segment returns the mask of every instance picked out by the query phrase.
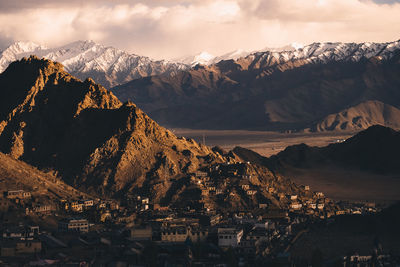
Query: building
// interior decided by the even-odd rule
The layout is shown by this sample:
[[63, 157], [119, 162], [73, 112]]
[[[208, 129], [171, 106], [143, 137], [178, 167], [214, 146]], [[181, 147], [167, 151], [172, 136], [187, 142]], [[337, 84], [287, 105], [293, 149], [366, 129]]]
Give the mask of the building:
[[338, 210], [337, 212], [336, 210], [336, 215], [344, 215], [347, 213], [343, 210]]
[[301, 203], [293, 202], [295, 203], [291, 203], [290, 206], [291, 209], [298, 210], [302, 208], [302, 204]]
[[257, 192], [257, 190], [249, 190], [245, 193], [247, 193], [247, 195], [255, 195]]
[[85, 200], [81, 203], [87, 208], [88, 207], [92, 207], [94, 205], [94, 201], [90, 199], [86, 200]]
[[218, 245], [221, 247], [238, 247], [239, 244], [243, 236], [243, 229], [229, 228], [218, 228]]
[[31, 238], [14, 238], [12, 239], [4, 239], [0, 241], [0, 256], [3, 257], [10, 257], [23, 254], [29, 254], [36, 253], [41, 251], [42, 247], [41, 241]]
[[33, 212], [40, 213], [44, 213], [54, 211], [56, 210], [55, 206], [48, 204], [39, 204], [35, 205], [32, 209]]
[[248, 184], [242, 184], [241, 186], [243, 190], [249, 190], [250, 189], [250, 185]]
[[135, 241], [152, 240], [152, 228], [148, 226], [146, 227], [136, 227], [131, 229], [131, 238]]
[[268, 190], [269, 193], [274, 193], [275, 191], [276, 190], [272, 187], [269, 187]]
[[83, 208], [84, 204], [82, 203], [80, 203], [77, 201], [73, 202], [72, 202], [70, 206], [71, 210], [75, 212], [82, 212], [83, 210]]
[[170, 242], [177, 243], [184, 242], [188, 239], [192, 240], [194, 242], [199, 242], [206, 241], [206, 240], [208, 236], [208, 231], [188, 227], [181, 225], [182, 226], [178, 226], [170, 227], [162, 229], [161, 234], [161, 241], [164, 242]]
[[20, 224], [21, 225], [9, 227], [3, 231], [2, 236], [4, 238], [31, 238], [36, 236], [40, 234], [39, 226], [24, 226]]
[[14, 199], [19, 198], [23, 199], [25, 198], [29, 198], [31, 197], [31, 193], [30, 192], [26, 192], [22, 190], [11, 190], [6, 192], [6, 197], [9, 199]]
[[58, 226], [59, 231], [66, 232], [88, 232], [89, 230], [89, 225], [88, 220], [84, 219], [76, 218], [71, 218], [69, 219], [65, 219], [61, 221], [59, 221]]
[[12, 257], [17, 255], [26, 254], [30, 254], [40, 252], [42, 249], [42, 242], [36, 239], [32, 238], [9, 238], [11, 239], [6, 239], [0, 240], [0, 256], [3, 257]]
[[314, 209], [318, 208], [317, 207], [317, 204], [315, 203], [309, 203], [308, 207], [309, 205], [309, 208]]

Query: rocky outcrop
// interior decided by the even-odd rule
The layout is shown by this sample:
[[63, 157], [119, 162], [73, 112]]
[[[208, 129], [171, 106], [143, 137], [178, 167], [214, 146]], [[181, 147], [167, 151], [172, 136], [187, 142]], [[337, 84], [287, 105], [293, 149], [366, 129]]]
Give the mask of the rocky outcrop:
[[64, 71], [61, 64], [31, 56], [13, 63], [0, 76], [0, 150], [15, 158], [23, 160], [42, 169], [53, 170], [67, 182], [77, 187], [101, 194], [112, 194], [140, 188], [156, 195], [155, 184], [162, 191], [169, 187], [169, 179], [194, 171], [204, 164], [215, 161], [223, 161], [222, 157], [206, 147], [184, 138], [178, 138], [168, 130], [159, 126], [131, 102], [121, 103], [113, 94], [89, 79], [82, 82]]

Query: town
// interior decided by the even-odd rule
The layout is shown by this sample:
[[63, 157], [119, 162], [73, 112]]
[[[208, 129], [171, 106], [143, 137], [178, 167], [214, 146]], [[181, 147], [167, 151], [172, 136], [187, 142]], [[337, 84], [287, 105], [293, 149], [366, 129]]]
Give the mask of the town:
[[[150, 195], [137, 192], [129, 192], [121, 200], [93, 198], [83, 193], [75, 199], [50, 199], [45, 192], [31, 192], [17, 188], [3, 192], [0, 201], [1, 226], [0, 257], [1, 265], [26, 264], [22, 266], [206, 266], [240, 266], [274, 264], [289, 266], [299, 260], [291, 257], [290, 248], [310, 227], [317, 227], [332, 223], [339, 216], [374, 214], [381, 208], [370, 202], [360, 203], [336, 202], [328, 198], [321, 192], [313, 192], [308, 185], [297, 186], [279, 178], [272, 176], [268, 183], [260, 184], [257, 170], [247, 162], [234, 162], [232, 163], [216, 164], [176, 180], [176, 186], [181, 191], [179, 199], [166, 198], [155, 203]], [[372, 259], [372, 255], [361, 256], [357, 255], [343, 255], [342, 262], [367, 262]], [[394, 259], [379, 251], [379, 260], [382, 264], [391, 263]]]

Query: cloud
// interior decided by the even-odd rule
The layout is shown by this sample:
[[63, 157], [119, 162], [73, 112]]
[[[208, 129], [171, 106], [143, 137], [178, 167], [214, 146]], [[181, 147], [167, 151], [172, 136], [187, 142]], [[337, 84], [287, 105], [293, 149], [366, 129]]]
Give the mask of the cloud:
[[9, 1], [1, 0], [0, 5], [0, 46], [18, 40], [28, 40], [52, 46], [60, 45], [80, 39], [90, 39], [100, 43], [127, 50], [133, 53], [150, 56], [154, 58], [173, 58], [196, 53], [204, 50], [214, 54], [220, 54], [240, 48], [247, 50], [253, 50], [269, 47], [282, 46], [293, 42], [308, 43], [316, 41], [339, 41], [352, 42], [373, 41], [382, 42], [400, 39], [400, 4], [395, 0], [292, 0], [288, 1], [276, 0], [168, 0], [149, 0], [145, 1], [119, 0], [109, 1], [79, 0], [61, 1], [39, 0]]

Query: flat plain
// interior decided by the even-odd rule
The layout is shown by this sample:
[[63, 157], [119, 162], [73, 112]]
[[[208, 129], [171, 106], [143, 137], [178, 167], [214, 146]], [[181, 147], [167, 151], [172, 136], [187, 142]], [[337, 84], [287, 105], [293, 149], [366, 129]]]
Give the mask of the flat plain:
[[230, 150], [237, 146], [240, 146], [254, 151], [264, 156], [269, 157], [280, 152], [288, 146], [304, 143], [310, 146], [317, 146], [322, 147], [337, 142], [341, 142], [355, 134], [355, 132], [331, 132], [309, 133], [285, 133], [262, 131], [234, 130], [203, 130], [181, 129], [174, 129], [172, 130], [176, 135], [194, 139], [196, 142], [203, 143], [203, 136], [206, 145], [211, 146], [219, 146], [227, 150]]

